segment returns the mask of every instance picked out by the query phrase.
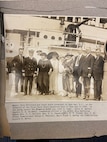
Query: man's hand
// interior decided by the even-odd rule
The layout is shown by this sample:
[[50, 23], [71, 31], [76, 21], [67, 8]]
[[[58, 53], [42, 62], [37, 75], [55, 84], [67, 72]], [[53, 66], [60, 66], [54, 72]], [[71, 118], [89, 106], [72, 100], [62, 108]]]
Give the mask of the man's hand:
[[88, 75], [89, 79], [91, 76], [90, 72]]
[[21, 73], [23, 74], [21, 75], [25, 77], [25, 73]]

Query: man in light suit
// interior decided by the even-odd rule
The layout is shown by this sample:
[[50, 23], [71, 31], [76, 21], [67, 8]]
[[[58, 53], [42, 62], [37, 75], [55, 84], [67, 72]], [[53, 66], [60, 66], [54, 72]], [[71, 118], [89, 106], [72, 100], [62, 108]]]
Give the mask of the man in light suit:
[[102, 90], [102, 86], [103, 72], [104, 63], [104, 59], [101, 55], [101, 49], [99, 48], [97, 49], [96, 50], [96, 57], [93, 67], [93, 71], [94, 85], [94, 99], [96, 100], [100, 100], [101, 98]]
[[82, 99], [88, 99], [90, 95], [90, 82], [92, 75], [93, 63], [94, 65], [95, 58], [91, 53], [91, 48], [89, 47], [87, 47], [85, 51], [86, 51], [86, 56], [84, 58], [83, 63], [81, 69], [81, 75], [83, 78], [84, 92], [84, 98]]
[[23, 48], [19, 48], [19, 54], [13, 58], [12, 63], [13, 68], [14, 66], [15, 72], [15, 90], [17, 94], [18, 92], [18, 88], [19, 80], [21, 85], [21, 90], [19, 91], [23, 92], [23, 79], [24, 81], [22, 73], [23, 69], [23, 62], [24, 58], [23, 53], [24, 49]]
[[78, 49], [78, 56], [75, 57], [73, 68], [73, 73], [74, 79], [76, 83], [76, 97], [82, 96], [81, 95], [82, 89], [82, 85], [79, 80], [79, 79], [81, 75], [81, 67], [83, 63], [84, 57], [83, 53], [82, 55], [83, 51], [80, 47], [80, 49]]

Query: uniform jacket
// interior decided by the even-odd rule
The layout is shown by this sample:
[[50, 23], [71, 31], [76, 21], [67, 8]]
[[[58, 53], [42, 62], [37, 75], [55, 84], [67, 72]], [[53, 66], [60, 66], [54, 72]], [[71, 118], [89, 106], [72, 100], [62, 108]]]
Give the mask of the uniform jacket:
[[24, 59], [24, 68], [25, 76], [33, 76], [33, 75], [37, 69], [37, 62], [35, 58], [32, 58], [32, 59], [29, 57], [28, 57]]
[[22, 61], [19, 56], [20, 55], [18, 55], [14, 57], [12, 61], [12, 65], [15, 69], [16, 73], [22, 73], [23, 68], [23, 64], [24, 58], [22, 55]]
[[81, 76], [86, 77], [88, 77], [88, 74], [92, 74], [94, 62], [95, 61], [95, 57], [93, 55], [89, 54], [88, 57], [84, 57], [83, 62], [81, 68]]
[[99, 80], [103, 78], [103, 72], [104, 62], [104, 58], [101, 56], [100, 55], [98, 59], [96, 58], [94, 63], [93, 66], [93, 76], [95, 80]]

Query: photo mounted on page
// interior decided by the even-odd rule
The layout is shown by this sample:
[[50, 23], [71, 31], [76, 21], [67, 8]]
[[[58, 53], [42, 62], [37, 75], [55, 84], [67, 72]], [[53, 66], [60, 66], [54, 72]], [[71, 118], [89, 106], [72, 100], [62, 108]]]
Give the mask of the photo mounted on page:
[[107, 100], [106, 74], [107, 47], [106, 43], [107, 33], [107, 18], [95, 17], [86, 17], [70, 16], [72, 17], [64, 16], [50, 16], [18, 15], [14, 15], [4, 14], [5, 30], [5, 36], [6, 64], [6, 101], [39, 101], [50, 100], [85, 101], [102, 101]]

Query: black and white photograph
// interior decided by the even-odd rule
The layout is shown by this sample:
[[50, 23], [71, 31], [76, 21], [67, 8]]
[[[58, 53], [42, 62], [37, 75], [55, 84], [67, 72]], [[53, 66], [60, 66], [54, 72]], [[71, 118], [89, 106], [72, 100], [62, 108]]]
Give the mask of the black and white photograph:
[[73, 101], [107, 101], [107, 89], [106, 85], [107, 81], [107, 24], [107, 18], [99, 17], [72, 16], [40, 15], [28, 15], [8, 14], [4, 14], [5, 32], [6, 68], [6, 101], [22, 101], [53, 100], [58, 101], [62, 100]]

